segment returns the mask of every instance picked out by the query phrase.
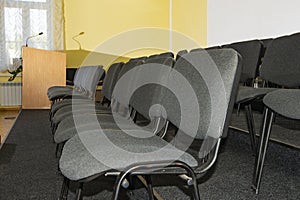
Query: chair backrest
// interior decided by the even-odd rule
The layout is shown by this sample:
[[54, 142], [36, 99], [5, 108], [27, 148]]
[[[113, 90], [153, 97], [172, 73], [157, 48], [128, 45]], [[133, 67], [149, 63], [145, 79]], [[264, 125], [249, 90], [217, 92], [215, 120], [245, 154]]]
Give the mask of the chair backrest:
[[84, 76], [83, 74], [81, 85], [80, 85], [83, 91], [88, 97], [93, 98], [95, 97], [96, 88], [99, 81], [101, 77], [104, 72], [104, 70], [102, 66], [84, 66], [79, 68], [81, 68], [81, 70], [84, 70]]
[[181, 50], [177, 53], [176, 57], [176, 61], [183, 55], [189, 52], [186, 50]]
[[150, 55], [147, 59], [162, 58], [169, 58], [167, 57], [171, 58], [174, 58], [174, 54], [171, 52], [165, 52], [163, 53]]
[[273, 39], [274, 38], [267, 38], [269, 39], [265, 39], [259, 40], [262, 42], [263, 48], [261, 54], [262, 52], [262, 57], [263, 57], [266, 51], [266, 50], [271, 43], [272, 43]]
[[[118, 86], [113, 88], [112, 93], [111, 99], [112, 105], [111, 104], [113, 111], [119, 112], [118, 111], [119, 107], [121, 106], [127, 109], [129, 108], [129, 105], [127, 101], [126, 103], [126, 96], [128, 92], [129, 91], [133, 88], [137, 78], [137, 74], [136, 70], [132, 70], [137, 66], [139, 66], [139, 65], [144, 63], [144, 59], [131, 59], [123, 65], [119, 73], [115, 86]], [[123, 85], [119, 83], [123, 81], [124, 81], [124, 79], [126, 83]], [[121, 87], [123, 89], [118, 89]], [[114, 90], [116, 89], [117, 91]]]
[[238, 52], [241, 56], [243, 61], [242, 62], [242, 72], [240, 80], [241, 83], [245, 83], [250, 80], [252, 80], [256, 78], [258, 74], [258, 69], [261, 58], [262, 44], [259, 40], [252, 40], [250, 41], [246, 41], [234, 43], [228, 45], [224, 45], [223, 48], [232, 48]]
[[83, 78], [85, 75], [85, 69], [84, 69], [80, 67], [76, 70], [75, 76], [74, 74], [74, 79], [73, 84], [74, 82], [74, 88], [77, 90], [81, 91], [82, 89], [81, 85], [83, 80]]
[[[166, 84], [169, 74], [173, 66], [174, 62], [173, 58], [169, 57], [156, 57], [151, 59], [147, 59], [145, 63], [139, 67], [137, 74], [138, 78], [136, 84], [136, 89], [131, 97], [130, 101], [130, 105], [139, 113], [149, 120], [153, 117], [159, 117], [161, 111], [154, 110], [150, 111], [152, 116], [149, 116], [149, 113], [151, 106], [161, 104], [162, 99], [163, 95], [164, 84]], [[158, 109], [160, 108], [155, 108]]]
[[229, 49], [220, 49], [216, 50], [191, 52], [184, 55], [176, 62], [169, 76], [168, 83], [168, 90], [164, 91], [163, 106], [167, 113], [167, 119], [184, 133], [194, 138], [201, 139], [212, 138], [217, 139], [222, 136], [226, 136], [231, 113], [232, 113], [235, 98], [241, 71], [240, 58], [239, 54], [235, 50]]
[[300, 33], [276, 38], [270, 43], [266, 51], [261, 67], [260, 74], [262, 78], [270, 82], [274, 83], [278, 85], [290, 87], [296, 87], [300, 86], [300, 43]]
[[102, 93], [105, 98], [109, 100], [111, 100], [112, 93], [115, 85], [118, 79], [118, 76], [124, 63], [122, 62], [118, 62], [120, 63], [115, 63], [111, 65], [107, 71], [103, 84], [102, 89]]

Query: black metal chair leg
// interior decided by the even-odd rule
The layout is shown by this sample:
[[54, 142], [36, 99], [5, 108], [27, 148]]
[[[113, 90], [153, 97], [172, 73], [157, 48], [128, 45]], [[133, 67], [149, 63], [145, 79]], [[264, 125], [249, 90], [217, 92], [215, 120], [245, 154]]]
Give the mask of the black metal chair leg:
[[239, 103], [237, 106], [237, 110], [236, 115], [239, 116], [239, 113], [241, 104]]
[[247, 124], [249, 132], [250, 139], [251, 145], [251, 147], [253, 155], [256, 155], [257, 153], [256, 135], [255, 131], [255, 127], [254, 123], [252, 110], [251, 105], [251, 104], [247, 105], [245, 107], [247, 122]]
[[56, 148], [55, 153], [56, 158], [60, 157], [59, 156], [58, 154], [60, 147], [59, 149], [60, 144], [58, 144], [60, 143], [56, 144]]
[[70, 183], [69, 179], [68, 179], [64, 177], [63, 183], [62, 185], [61, 192], [59, 198], [59, 200], [66, 200], [68, 195], [69, 185], [69, 181]]
[[252, 186], [256, 193], [257, 194], [258, 194], [261, 181], [263, 168], [269, 139], [272, 126], [272, 122], [274, 117], [274, 113], [267, 108], [266, 108], [264, 113], [264, 117], [262, 129], [259, 142], [259, 146], [258, 153], [256, 157], [255, 169], [254, 171], [253, 182], [253, 186]]
[[145, 176], [145, 179], [147, 183], [147, 190], [149, 198], [149, 200], [154, 200], [154, 195], [153, 190], [151, 177], [149, 176]]
[[76, 200], [81, 200], [82, 199], [82, 195], [83, 183], [79, 183], [79, 186], [76, 191]]

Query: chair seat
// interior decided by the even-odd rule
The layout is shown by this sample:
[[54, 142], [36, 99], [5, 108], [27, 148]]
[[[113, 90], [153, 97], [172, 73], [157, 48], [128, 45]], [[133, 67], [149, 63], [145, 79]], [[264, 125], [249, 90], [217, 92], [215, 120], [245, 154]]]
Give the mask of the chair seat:
[[65, 106], [72, 105], [77, 104], [75, 105], [82, 104], [94, 103], [94, 101], [90, 99], [64, 99], [64, 100], [56, 102], [52, 105], [51, 109], [51, 113], [54, 113], [61, 108]]
[[72, 91], [73, 89], [72, 87], [66, 86], [53, 86], [49, 88], [48, 89], [47, 94], [49, 98], [51, 94], [58, 91], [61, 92], [65, 92]]
[[106, 130], [105, 133], [98, 131], [92, 131], [80, 133], [81, 134], [75, 136], [66, 142], [59, 162], [60, 170], [64, 176], [71, 180], [80, 180], [98, 174], [100, 175], [108, 171], [114, 170], [121, 171], [127, 167], [142, 162], [154, 162], [176, 160], [182, 161], [195, 168], [198, 164], [195, 158], [189, 154], [182, 151], [157, 136], [145, 131], [133, 131], [135, 130], [125, 132], [121, 131]]
[[87, 98], [83, 93], [78, 91], [74, 89], [73, 90], [63, 91], [65, 90], [60, 91], [56, 91], [51, 93], [48, 97], [51, 101], [56, 99], [61, 98], [68, 96], [76, 98]]
[[236, 103], [244, 103], [253, 100], [257, 98], [262, 97], [268, 93], [273, 91], [278, 89], [276, 88], [256, 88], [244, 86], [240, 86], [238, 90], [237, 98], [236, 99]]
[[92, 113], [97, 112], [95, 113], [107, 114], [111, 114], [111, 108], [106, 106], [102, 106], [101, 104], [97, 104], [97, 105], [93, 103], [88, 103], [84, 104], [76, 104], [65, 106], [58, 110], [54, 115], [52, 119], [53, 124], [57, 124], [67, 117], [69, 116], [83, 114]]
[[264, 97], [263, 102], [267, 107], [279, 114], [289, 118], [296, 119], [300, 119], [300, 90], [298, 89], [281, 89], [275, 91], [268, 94]]
[[[73, 116], [70, 116], [64, 119], [58, 126], [55, 132], [54, 136], [54, 140], [56, 143], [60, 143], [65, 141], [68, 140], [74, 136], [78, 134], [78, 132], [87, 131], [97, 130], [101, 128], [104, 129], [137, 129], [137, 125], [135, 124], [131, 121], [127, 119], [120, 116], [116, 115], [114, 117], [111, 115], [99, 115], [85, 114], [87, 115], [77, 116], [76, 125], [75, 124]], [[115, 124], [117, 120], [118, 124]], [[121, 127], [118, 126], [120, 125]]]

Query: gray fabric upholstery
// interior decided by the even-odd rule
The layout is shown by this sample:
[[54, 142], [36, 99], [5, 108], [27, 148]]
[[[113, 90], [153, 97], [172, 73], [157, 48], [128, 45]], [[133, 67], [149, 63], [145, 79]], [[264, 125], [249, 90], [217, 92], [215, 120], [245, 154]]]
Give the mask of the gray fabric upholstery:
[[84, 66], [86, 67], [81, 67], [79, 68], [80, 76], [80, 84], [77, 86], [81, 89], [78, 89], [74, 88], [73, 90], [66, 93], [67, 92], [61, 92], [57, 91], [53, 92], [48, 96], [49, 100], [54, 100], [59, 98], [63, 98], [67, 96], [71, 96], [73, 97], [77, 96], [79, 97], [94, 98], [97, 84], [98, 84], [99, 80], [104, 72], [102, 66]]
[[277, 88], [256, 88], [244, 86], [240, 86], [238, 90], [237, 98], [236, 99], [236, 103], [242, 103], [251, 101], [258, 98], [262, 97], [266, 94], [272, 91], [277, 90]]
[[64, 99], [64, 100], [56, 102], [51, 106], [51, 113], [54, 114], [61, 108], [65, 106], [68, 106], [74, 104], [72, 105], [77, 104], [87, 104], [85, 103], [89, 104], [94, 103], [94, 101], [90, 99]]
[[[65, 86], [53, 86], [49, 88], [48, 89], [47, 93], [48, 97], [50, 96], [52, 92], [53, 92], [58, 90], [63, 91], [61, 90], [68, 91], [73, 89], [73, 87]], [[80, 81], [80, 71], [81, 70], [77, 69], [75, 74], [73, 84], [74, 82], [74, 87], [78, 87], [79, 87]]]
[[[81, 91], [82, 89], [82, 84], [81, 86], [84, 77], [86, 73], [86, 68], [83, 68], [81, 67], [77, 69], [74, 79], [74, 88], [72, 88], [72, 90], [68, 89], [65, 90], [65, 91], [62, 89], [58, 89], [58, 91], [54, 85], [54, 87], [50, 87], [48, 90], [48, 98], [51, 99], [52, 99], [54, 94], [53, 93], [61, 92], [60, 93], [66, 92], [70, 92], [74, 89], [77, 91]], [[57, 87], [60, 88], [62, 87]]]
[[[167, 90], [163, 92], [162, 104], [168, 113], [167, 119], [179, 127], [181, 113], [179, 108], [188, 109], [186, 115], [181, 117], [188, 117], [182, 130], [188, 134], [192, 131], [189, 127], [193, 123], [204, 127], [196, 130], [196, 137], [204, 137], [204, 133], [207, 129], [208, 124], [214, 127], [209, 130], [215, 134], [207, 133], [204, 142], [206, 152], [211, 150], [207, 145], [215, 142], [214, 138], [219, 138], [225, 132], [233, 108], [234, 98], [241, 70], [239, 63], [239, 56], [234, 50], [226, 49], [224, 50], [213, 50], [208, 53], [204, 51], [186, 54], [176, 62], [174, 68], [169, 74], [166, 85]], [[80, 180], [95, 175], [99, 175], [112, 170], [121, 171], [128, 166], [142, 162], [149, 162], [166, 161], [171, 162], [175, 160], [180, 160], [192, 167], [196, 167], [200, 164], [193, 156], [179, 149], [148, 131], [136, 130], [115, 130], [95, 129], [91, 131], [78, 131], [80, 132], [65, 143], [59, 163], [60, 170], [64, 176], [71, 180]], [[192, 87], [194, 91], [199, 110], [194, 111], [195, 107], [191, 104], [182, 105], [178, 104], [182, 98], [188, 99], [193, 95], [183, 90], [181, 83], [185, 83]], [[202, 116], [198, 120], [188, 115], [199, 111], [208, 116]], [[187, 82], [180, 82], [185, 79]], [[217, 105], [209, 105], [215, 103]], [[211, 140], [211, 136], [215, 136]]]
[[48, 89], [47, 93], [48, 97], [50, 97], [52, 93], [59, 91], [60, 92], [68, 92], [73, 90], [75, 88], [68, 86], [53, 86], [49, 88]]
[[[104, 134], [97, 131], [92, 131], [75, 136], [66, 142], [59, 162], [59, 166], [61, 171], [64, 176], [71, 180], [78, 180], [89, 177], [96, 174], [100, 174], [110, 170], [116, 170], [121, 171], [128, 166], [141, 162], [177, 160], [180, 160], [188, 164], [192, 167], [197, 166], [197, 161], [192, 156], [177, 149], [162, 139], [156, 136], [149, 136], [149, 138], [145, 138], [133, 137], [121, 131], [116, 131], [106, 130]], [[138, 136], [142, 134], [146, 135], [150, 134], [147, 132], [135, 131], [131, 131], [131, 134]], [[116, 147], [122, 150], [121, 153], [116, 151]], [[88, 149], [83, 145], [82, 140], [84, 144], [88, 145]], [[99, 151], [93, 151], [95, 149], [99, 149]], [[95, 154], [91, 154], [92, 150]]]
[[300, 39], [300, 33], [287, 36], [281, 37], [274, 39], [267, 49], [265, 54], [261, 68], [261, 74], [262, 78], [273, 83], [284, 86], [291, 87], [296, 87], [300, 86], [300, 64], [299, 60], [300, 56], [300, 45], [299, 47]]
[[[160, 83], [167, 80], [167, 77], [173, 65], [173, 58], [159, 58], [148, 59], [142, 67], [147, 70], [142, 72], [138, 73], [138, 79], [142, 81], [147, 81], [146, 79], [150, 77], [149, 73], [155, 73], [151, 77], [155, 77], [155, 80], [148, 80], [153, 82], [157, 84], [147, 84], [137, 89], [133, 94], [130, 100], [130, 104], [134, 109], [145, 117], [150, 120], [149, 110], [152, 105], [161, 103], [161, 98], [162, 94]], [[97, 107], [95, 108], [93, 104], [88, 104], [90, 105], [66, 106], [57, 111], [51, 121], [55, 124], [60, 124], [55, 132], [61, 132], [58, 134], [62, 135], [63, 130], [72, 128], [73, 124], [67, 123], [64, 119], [69, 116], [76, 115], [91, 113], [95, 110], [98, 111]], [[168, 68], [168, 71], [160, 70], [161, 66], [155, 64], [164, 64], [162, 65]], [[86, 116], [81, 116], [83, 121], [88, 121]], [[104, 119], [99, 116], [99, 122], [102, 123]], [[156, 116], [159, 116], [160, 112], [157, 114], [151, 113]], [[69, 136], [60, 136], [69, 139]], [[115, 128], [115, 123], [111, 125]], [[110, 123], [114, 123], [113, 119]], [[137, 80], [137, 84], [139, 84]]]
[[[68, 140], [74, 136], [78, 134], [78, 132], [97, 130], [100, 128], [105, 129], [123, 129], [130, 130], [137, 129], [137, 125], [132, 122], [132, 121], [125, 118], [116, 114], [115, 113], [114, 117], [111, 115], [105, 115], [85, 114], [74, 120], [74, 116], [69, 116], [62, 120], [59, 124], [56, 131], [55, 132], [54, 137], [54, 141], [57, 143], [61, 143]], [[117, 120], [118, 124], [116, 122]], [[118, 126], [121, 125], [121, 127]]]
[[176, 56], [176, 62], [181, 56], [182, 58], [182, 54], [183, 55], [189, 52], [186, 50], [182, 50], [178, 52]]
[[103, 84], [102, 90], [102, 94], [106, 99], [111, 100], [112, 92], [116, 83], [118, 79], [118, 75], [124, 63], [115, 63], [111, 65], [108, 70], [105, 78]]
[[298, 89], [280, 89], [275, 91], [274, 91], [267, 94], [263, 99], [263, 103], [269, 108], [275, 112], [286, 117], [300, 120], [300, 90]]
[[[240, 74], [239, 58], [236, 52], [230, 49], [223, 49], [221, 50], [199, 51], [192, 52], [184, 55], [175, 63], [174, 68], [169, 77], [168, 83], [170, 88], [175, 85], [182, 85], [181, 76], [184, 76], [188, 83], [192, 88], [192, 91], [187, 91], [185, 90], [183, 86], [177, 87], [181, 89], [176, 93], [181, 95], [182, 100], [174, 98], [174, 94], [170, 92], [166, 92], [163, 102], [163, 105], [168, 114], [168, 118], [175, 126], [179, 127], [182, 131], [191, 136], [201, 139], [205, 138], [208, 135], [218, 138], [223, 134], [226, 135], [226, 129], [223, 133], [224, 124], [228, 123], [226, 113], [221, 113], [222, 111], [213, 107], [214, 106], [221, 105], [217, 103], [223, 101], [226, 112], [230, 113], [232, 109], [232, 102], [235, 96], [237, 87], [236, 81]], [[196, 99], [192, 100], [190, 95], [193, 91], [196, 95]], [[199, 106], [200, 116], [197, 112], [196, 106]], [[206, 79], [209, 77], [214, 77], [214, 79]], [[181, 121], [185, 122], [183, 126], [181, 125]], [[213, 117], [213, 125], [210, 123]], [[184, 117], [182, 110], [186, 113]], [[197, 121], [198, 114], [200, 119]], [[199, 71], [204, 73], [200, 75]], [[194, 130], [193, 131], [193, 127], [198, 129]], [[210, 87], [208, 84], [210, 81]]]
[[[143, 65], [138, 73], [138, 77], [137, 84], [138, 86], [142, 86], [135, 90], [130, 100], [130, 104], [135, 110], [146, 118], [150, 120], [149, 111], [151, 106], [155, 104], [161, 104], [162, 92], [163, 84], [167, 82], [167, 78], [169, 74], [174, 63], [173, 59], [169, 57], [155, 57], [157, 58], [147, 59], [144, 65]], [[151, 113], [156, 116], [160, 114]], [[142, 84], [148, 82], [150, 84]]]
[[242, 59], [242, 72], [240, 82], [244, 83], [249, 79], [254, 79], [258, 74], [257, 69], [258, 71], [258, 64], [260, 63], [260, 59], [262, 47], [262, 43], [258, 40], [253, 40], [249, 41], [246, 41], [234, 43], [228, 45], [222, 46], [225, 48], [232, 48], [238, 52], [241, 55]]
[[[260, 70], [261, 77], [265, 80], [279, 85], [291, 87], [295, 87], [300, 86], [300, 63], [298, 58], [300, 57], [300, 48], [298, 44], [300, 41], [300, 34], [292, 34], [294, 35], [280, 37], [272, 40], [268, 45], [268, 47], [266, 50]], [[237, 103], [246, 103], [255, 99], [255, 97], [261, 97], [276, 89], [256, 88], [251, 88], [241, 87], [237, 97]]]
[[94, 98], [95, 96], [96, 88], [100, 79], [104, 72], [104, 70], [102, 66], [92, 66], [88, 67], [85, 68], [88, 68], [86, 75], [85, 81], [82, 82], [82, 87], [86, 93], [90, 98]]
[[65, 118], [72, 115], [77, 115], [82, 114], [91, 113], [95, 112], [105, 114], [110, 114], [111, 112], [111, 108], [109, 107], [102, 106], [101, 104], [87, 103], [83, 104], [72, 104], [61, 108], [56, 112], [52, 118], [52, 123], [57, 124], [63, 120]]
[[[111, 109], [117, 111], [116, 107], [120, 106], [115, 104], [117, 104], [122, 100], [114, 98], [116, 103], [112, 103], [111, 108], [107, 108], [102, 106], [103, 105], [97, 105], [95, 108], [95, 104], [91, 103], [89, 103], [82, 105], [78, 104], [74, 104], [60, 108], [54, 115], [52, 119], [52, 123], [57, 125], [58, 124], [65, 118], [69, 116], [90, 113], [97, 112], [101, 112], [105, 114], [111, 113]], [[135, 59], [124, 64], [118, 74], [118, 80], [125, 74], [132, 69], [142, 63], [139, 59]], [[130, 77], [126, 77], [128, 78], [128, 82], [130, 83], [134, 82], [136, 76], [132, 75]], [[123, 105], [124, 107], [128, 107], [128, 105]], [[112, 86], [112, 90], [114, 89], [114, 86]], [[116, 82], [115, 80], [113, 84], [117, 83]], [[111, 91], [110, 91], [111, 94], [113, 92]], [[122, 91], [125, 92], [127, 91]]]
[[[108, 99], [109, 100], [111, 100], [111, 97], [114, 86], [116, 83], [118, 77], [119, 71], [120, 73], [121, 68], [124, 63], [113, 63], [108, 70], [105, 78], [103, 84], [102, 91], [102, 95]], [[54, 103], [51, 107], [51, 113], [54, 114], [55, 114], [57, 110], [65, 106], [67, 106], [73, 104], [78, 104], [93, 103], [92, 101], [83, 99], [78, 100], [74, 99], [65, 99], [65, 100], [57, 102]]]

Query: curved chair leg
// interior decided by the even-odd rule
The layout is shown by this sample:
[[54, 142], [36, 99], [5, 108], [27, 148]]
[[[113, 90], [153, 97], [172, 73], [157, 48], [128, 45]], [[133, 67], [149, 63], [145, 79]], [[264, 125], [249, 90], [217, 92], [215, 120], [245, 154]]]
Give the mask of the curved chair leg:
[[259, 148], [258, 153], [256, 157], [255, 169], [254, 171], [253, 182], [253, 186], [252, 186], [256, 193], [257, 194], [258, 194], [261, 181], [263, 168], [269, 139], [272, 126], [273, 119], [274, 117], [274, 113], [270, 110], [267, 107], [264, 112], [264, 117], [262, 129], [259, 142]]
[[[138, 172], [144, 171], [143, 174], [148, 174], [146, 173], [152, 170], [156, 170], [164, 168], [172, 168], [176, 167], [184, 169], [191, 177], [194, 193], [194, 199], [196, 200], [200, 200], [199, 188], [198, 188], [196, 175], [192, 168], [186, 164], [180, 161], [176, 161], [172, 163], [166, 163], [160, 162], [162, 163], [141, 163], [135, 166], [132, 166], [125, 170], [121, 173], [119, 175], [117, 178], [114, 188], [114, 192], [112, 198], [113, 200], [117, 200], [120, 190], [123, 181], [127, 176], [136, 171], [140, 171]], [[152, 192], [154, 191], [151, 188]]]
[[252, 107], [251, 109], [251, 104], [247, 105], [245, 107], [247, 122], [247, 124], [249, 132], [250, 139], [251, 145], [251, 147], [253, 155], [256, 155], [257, 153], [256, 136], [255, 130], [255, 126], [253, 118]]

